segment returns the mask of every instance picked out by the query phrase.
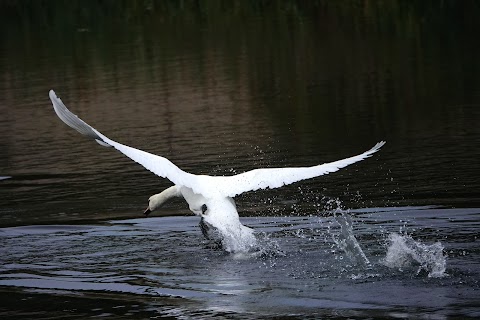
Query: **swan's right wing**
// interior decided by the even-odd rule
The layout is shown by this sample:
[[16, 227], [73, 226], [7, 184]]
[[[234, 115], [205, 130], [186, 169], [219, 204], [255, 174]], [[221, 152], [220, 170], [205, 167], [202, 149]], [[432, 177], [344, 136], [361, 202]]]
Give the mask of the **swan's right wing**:
[[382, 140], [369, 150], [355, 156], [328, 163], [310, 167], [271, 168], [257, 169], [233, 176], [223, 177], [212, 177], [217, 187], [218, 192], [224, 196], [233, 197], [247, 191], [254, 191], [259, 189], [276, 188], [303, 180], [308, 179], [334, 172], [349, 165], [363, 160], [371, 156], [381, 148], [386, 143]]
[[181, 185], [189, 187], [195, 191], [198, 189], [197, 184], [197, 176], [183, 171], [166, 158], [145, 152], [119, 143], [108, 138], [92, 127], [68, 110], [60, 98], [58, 98], [53, 90], [50, 90], [49, 95], [56, 113], [59, 118], [66, 124], [80, 133], [95, 140], [103, 146], [111, 146], [113, 147], [131, 159], [140, 164], [150, 171], [157, 175], [168, 179], [177, 185]]

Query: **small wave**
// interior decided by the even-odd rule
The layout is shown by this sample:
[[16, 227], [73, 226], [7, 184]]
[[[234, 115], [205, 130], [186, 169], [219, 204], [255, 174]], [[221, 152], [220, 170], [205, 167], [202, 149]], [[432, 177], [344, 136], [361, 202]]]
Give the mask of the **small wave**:
[[13, 177], [9, 176], [0, 176], [0, 181], [3, 180], [9, 179]]
[[402, 235], [395, 233], [389, 234], [389, 244], [386, 256], [381, 263], [390, 268], [398, 269], [402, 271], [407, 267], [418, 265], [417, 274], [419, 274], [422, 270], [428, 272], [428, 277], [435, 277], [433, 278], [443, 277], [447, 275], [445, 272], [446, 266], [446, 259], [443, 253], [444, 246], [439, 242], [429, 245], [418, 242], [408, 235]]

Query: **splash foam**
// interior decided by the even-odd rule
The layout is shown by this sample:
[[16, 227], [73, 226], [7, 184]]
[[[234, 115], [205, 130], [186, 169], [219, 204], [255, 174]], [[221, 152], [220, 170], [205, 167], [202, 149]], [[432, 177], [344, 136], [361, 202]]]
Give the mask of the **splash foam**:
[[390, 268], [395, 268], [402, 271], [406, 268], [418, 265], [417, 274], [419, 274], [422, 270], [428, 272], [428, 277], [435, 277], [433, 278], [443, 277], [447, 275], [445, 272], [446, 266], [446, 259], [443, 253], [444, 246], [439, 242], [429, 245], [418, 242], [408, 235], [402, 235], [395, 233], [389, 234], [389, 246], [385, 257], [382, 262], [382, 264]]

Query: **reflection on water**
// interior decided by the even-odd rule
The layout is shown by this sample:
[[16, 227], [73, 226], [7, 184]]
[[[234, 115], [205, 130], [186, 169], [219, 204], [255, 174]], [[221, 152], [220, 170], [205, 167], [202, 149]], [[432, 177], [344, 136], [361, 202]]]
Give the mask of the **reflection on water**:
[[[306, 217], [267, 217], [245, 218], [243, 222], [255, 228], [259, 234], [263, 234], [263, 242], [276, 250], [262, 256], [238, 257], [210, 248], [201, 235], [196, 217], [171, 217], [113, 221], [100, 225], [14, 227], [0, 229], [0, 240], [5, 245], [0, 250], [3, 262], [0, 268], [0, 284], [6, 290], [31, 288], [31, 299], [45, 299], [44, 293], [82, 298], [107, 294], [125, 308], [124, 313], [155, 311], [157, 316], [172, 314], [191, 316], [200, 311], [207, 317], [224, 313], [238, 316], [261, 317], [288, 314], [302, 316], [334, 315], [339, 312], [348, 316], [372, 315], [387, 316], [396, 311], [409, 313], [412, 309], [416, 315], [433, 314], [437, 316], [460, 315], [475, 317], [479, 315], [479, 270], [475, 265], [480, 253], [474, 242], [464, 240], [476, 234], [477, 225], [471, 225], [470, 220], [480, 213], [478, 210], [420, 207], [416, 208], [385, 208], [352, 211], [355, 236], [370, 263], [366, 266], [335, 240], [345, 232], [334, 218]], [[446, 266], [448, 275], [439, 271], [432, 263]], [[430, 244], [437, 238], [436, 231], [442, 235], [442, 244]], [[91, 311], [90, 316], [100, 315], [106, 310]], [[407, 217], [403, 222], [391, 216]], [[462, 217], [457, 221], [451, 221], [450, 216]], [[404, 237], [395, 233], [403, 228]], [[458, 235], [458, 229], [463, 229], [463, 236]], [[397, 261], [392, 261], [394, 250]], [[137, 300], [138, 306], [129, 306]], [[414, 234], [422, 234], [421, 240]], [[417, 224], [416, 218], [424, 222]]]
[[[50, 306], [61, 300], [65, 311], [75, 309], [79, 318], [103, 315], [130, 318], [134, 315], [207, 318], [213, 315], [247, 317], [272, 314], [369, 316], [456, 315], [479, 317], [477, 227], [480, 208], [478, 169], [480, 130], [479, 6], [476, 1], [287, 1], [281, 2], [261, 1], [26, 1], [0, 2], [0, 227], [0, 237], [2, 294], [0, 316], [11, 316], [11, 310], [24, 317], [66, 317], [64, 312]], [[241, 216], [253, 216], [246, 221], [266, 235], [277, 254], [260, 258], [238, 259], [204, 247], [194, 218], [168, 218], [111, 223], [105, 221], [140, 217], [149, 197], [170, 185], [122, 156], [79, 137], [56, 118], [48, 98], [48, 91], [54, 88], [72, 110], [108, 136], [123, 143], [169, 158], [182, 169], [198, 174], [234, 174], [258, 167], [305, 166], [336, 160], [361, 152], [380, 139], [389, 142], [376, 156], [331, 175], [278, 189], [245, 194], [236, 199]], [[446, 256], [446, 277], [427, 277], [432, 271], [427, 252], [437, 262]], [[189, 213], [182, 201], [167, 206], [161, 214], [178, 215]], [[356, 208], [353, 224], [345, 217], [329, 218], [337, 208]], [[389, 269], [388, 256], [401, 251], [403, 260], [395, 260]]]

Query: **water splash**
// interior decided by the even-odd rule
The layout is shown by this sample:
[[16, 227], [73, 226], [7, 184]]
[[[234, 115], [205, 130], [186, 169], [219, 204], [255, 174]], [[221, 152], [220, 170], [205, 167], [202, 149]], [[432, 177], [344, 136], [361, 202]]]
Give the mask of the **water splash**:
[[369, 267], [371, 265], [369, 260], [364, 253], [360, 245], [354, 235], [353, 229], [353, 225], [351, 217], [348, 213], [339, 210], [335, 214], [334, 218], [336, 222], [340, 225], [340, 233], [337, 235], [332, 235], [333, 240], [338, 248], [345, 252], [345, 253], [351, 260], [357, 264], [365, 267]]
[[390, 268], [394, 268], [402, 271], [406, 268], [413, 266], [418, 266], [416, 274], [418, 274], [422, 271], [428, 272], [428, 277], [435, 277], [433, 278], [443, 277], [447, 275], [445, 272], [446, 266], [446, 258], [443, 253], [444, 246], [439, 242], [429, 245], [415, 241], [411, 236], [394, 233], [389, 235], [389, 244], [386, 256], [381, 263]]
[[264, 232], [255, 233], [256, 241], [255, 245], [248, 248], [249, 250], [245, 251], [241, 251], [233, 252], [231, 256], [235, 260], [246, 260], [254, 258], [258, 258], [270, 261], [270, 266], [274, 266], [275, 262], [278, 257], [285, 257], [286, 253], [282, 251], [279, 244], [276, 239], [271, 237], [271, 234]]

